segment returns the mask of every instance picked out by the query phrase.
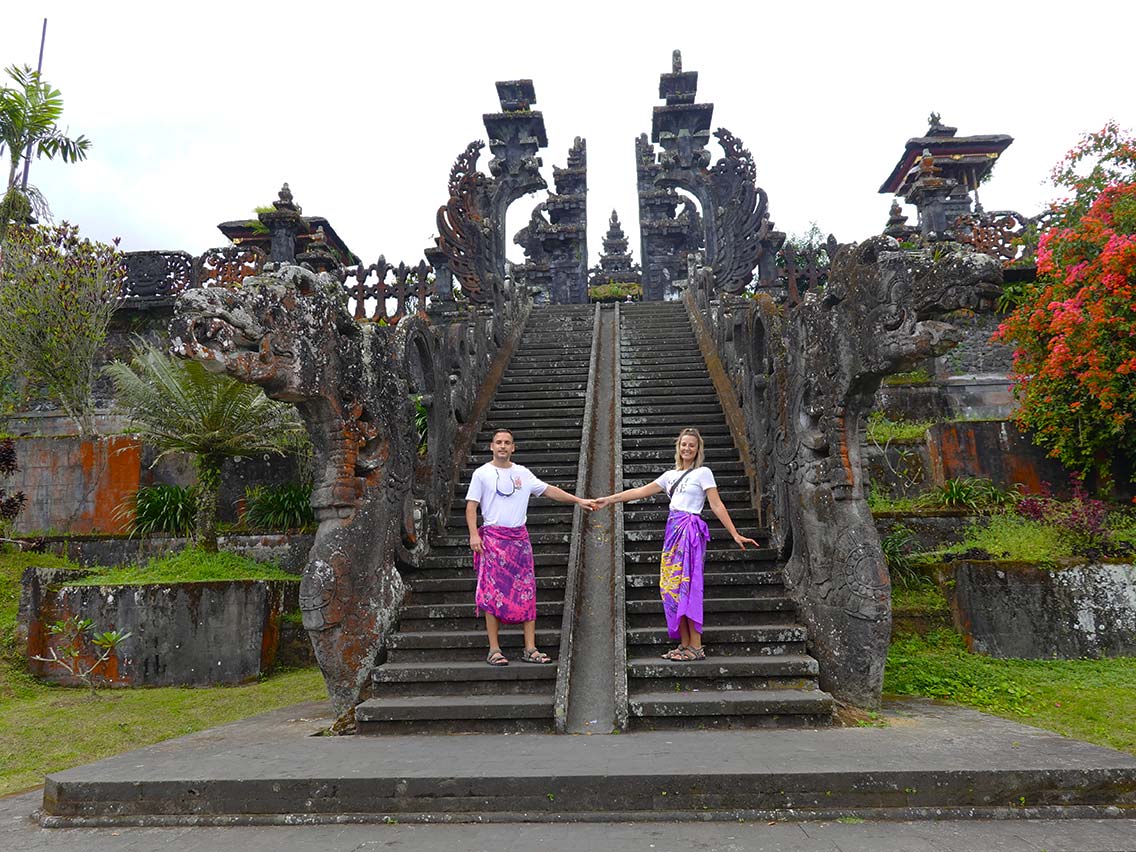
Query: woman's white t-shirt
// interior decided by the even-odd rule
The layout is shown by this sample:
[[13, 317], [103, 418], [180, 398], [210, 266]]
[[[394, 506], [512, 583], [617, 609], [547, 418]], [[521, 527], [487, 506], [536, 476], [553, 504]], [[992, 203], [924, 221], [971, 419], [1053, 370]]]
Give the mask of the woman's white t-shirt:
[[511, 527], [520, 527], [526, 524], [529, 496], [541, 496], [549, 485], [536, 478], [526, 467], [513, 463], [509, 468], [501, 468], [487, 462], [474, 472], [465, 500], [479, 503], [484, 525]]
[[[705, 490], [717, 487], [713, 474], [708, 467], [703, 466], [690, 471], [681, 481], [670, 497], [670, 508], [686, 512], [700, 513], [705, 505]], [[672, 485], [684, 475], [685, 471], [668, 470], [653, 482], [661, 486], [665, 495], [670, 490]]]

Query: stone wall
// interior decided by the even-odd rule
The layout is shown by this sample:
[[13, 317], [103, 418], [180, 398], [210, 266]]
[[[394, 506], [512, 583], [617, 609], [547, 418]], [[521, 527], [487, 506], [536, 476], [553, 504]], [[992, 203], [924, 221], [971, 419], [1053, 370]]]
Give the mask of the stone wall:
[[[295, 599], [298, 581], [241, 581], [110, 587], [62, 585], [58, 572], [28, 568], [22, 580], [18, 634], [26, 648], [31, 672], [54, 683], [77, 685], [78, 681], [59, 666], [31, 659], [36, 656], [48, 656], [58, 639], [47, 631], [48, 624], [75, 616], [92, 620], [94, 633], [115, 629], [133, 634], [119, 645], [100, 673], [113, 686], [145, 686], [233, 684], [251, 681], [272, 667], [280, 640], [281, 621], [288, 596]], [[95, 647], [83, 648], [83, 660], [89, 664], [98, 660]]]
[[961, 561], [942, 567], [950, 599], [955, 625], [973, 651], [995, 657], [1033, 659], [1136, 656], [1136, 566], [1124, 564], [1080, 565], [1049, 569], [1030, 563]]
[[5, 479], [5, 487], [11, 491], [24, 491], [28, 502], [15, 521], [15, 532], [122, 532], [126, 522], [118, 513], [118, 507], [135, 493], [140, 485], [142, 449], [137, 438], [121, 435], [84, 442], [76, 438], [21, 438], [16, 441], [18, 471]]

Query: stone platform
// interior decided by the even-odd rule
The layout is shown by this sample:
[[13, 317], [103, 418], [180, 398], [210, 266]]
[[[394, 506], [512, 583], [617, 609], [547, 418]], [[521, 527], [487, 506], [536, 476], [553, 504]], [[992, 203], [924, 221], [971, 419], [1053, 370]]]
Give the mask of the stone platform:
[[46, 779], [41, 824], [50, 827], [79, 826], [289, 825], [345, 823], [771, 820], [1010, 818], [1136, 817], [1136, 757], [968, 710], [913, 700], [886, 706], [886, 726], [765, 731], [681, 731], [579, 736], [529, 735], [394, 736], [382, 738], [314, 736], [331, 721], [323, 704], [299, 705], [51, 775]]

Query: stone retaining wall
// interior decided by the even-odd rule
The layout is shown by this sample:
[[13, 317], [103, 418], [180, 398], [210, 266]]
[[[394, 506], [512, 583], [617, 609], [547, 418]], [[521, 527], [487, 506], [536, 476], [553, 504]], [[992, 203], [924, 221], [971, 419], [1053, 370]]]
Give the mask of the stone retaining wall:
[[948, 591], [955, 625], [973, 651], [995, 657], [1032, 659], [1136, 656], [1136, 566], [1128, 564], [1092, 564], [1047, 569], [1031, 563], [960, 561], [939, 568]]
[[[49, 537], [44, 541], [48, 551], [86, 567], [139, 564], [150, 558], [180, 551], [191, 542], [187, 538], [162, 536], [130, 537], [92, 536], [69, 536], [65, 537]], [[260, 562], [273, 562], [284, 570], [298, 575], [302, 573], [314, 539], [314, 534], [246, 534], [219, 536], [220, 550], [233, 552]]]
[[[133, 586], [69, 586], [58, 571], [28, 568], [22, 580], [18, 636], [25, 646], [31, 672], [51, 682], [72, 685], [80, 683], [60, 667], [32, 659], [36, 656], [49, 656], [58, 639], [48, 632], [47, 625], [75, 616], [92, 620], [94, 633], [115, 629], [131, 633], [98, 673], [113, 686], [150, 686], [238, 684], [255, 679], [273, 666], [281, 636], [281, 620], [288, 597], [295, 597], [299, 581], [236, 581]], [[88, 645], [83, 650], [83, 661], [91, 664], [98, 658], [95, 647]]]

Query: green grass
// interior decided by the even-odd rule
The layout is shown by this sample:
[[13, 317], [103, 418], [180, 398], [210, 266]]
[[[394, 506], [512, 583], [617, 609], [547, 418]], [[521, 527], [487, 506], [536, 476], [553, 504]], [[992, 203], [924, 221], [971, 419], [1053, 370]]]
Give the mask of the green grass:
[[127, 689], [101, 690], [94, 700], [84, 688], [65, 688], [42, 683], [30, 675], [14, 650], [14, 634], [21, 574], [26, 567], [77, 567], [71, 562], [46, 554], [0, 552], [0, 796], [41, 785], [44, 775], [146, 745], [305, 700], [318, 700], [327, 697], [322, 679], [316, 668], [282, 671], [253, 684], [232, 687]]
[[929, 581], [908, 586], [892, 585], [892, 602], [893, 610], [900, 611], [910, 614], [927, 614], [946, 613], [950, 611], [949, 605], [941, 590], [932, 582]]
[[201, 688], [175, 687], [103, 690], [93, 699], [85, 689], [55, 687], [37, 681], [9, 660], [0, 664], [0, 796], [40, 785], [46, 774], [298, 702], [327, 698], [323, 681], [317, 668], [294, 670], [273, 675], [257, 683], [242, 686]]
[[1067, 539], [1057, 527], [1011, 514], [996, 514], [970, 524], [959, 542], [943, 549], [920, 554], [919, 558], [926, 561], [942, 561], [947, 554], [961, 554], [973, 550], [984, 550], [996, 559], [1036, 562], [1042, 565], [1054, 565], [1058, 561], [1072, 558], [1074, 554]]
[[893, 640], [889, 652], [883, 690], [888, 694], [925, 696], [959, 704], [1020, 721], [1072, 737], [1136, 754], [1136, 657], [1095, 660], [1001, 660], [968, 653], [961, 638], [951, 630], [939, 630], [922, 637], [907, 636]]
[[141, 566], [122, 566], [111, 568], [101, 568], [77, 581], [75, 585], [130, 585], [243, 580], [297, 580], [297, 575], [283, 571], [273, 563], [261, 563], [230, 552], [208, 553], [198, 549], [188, 548], [179, 552], [151, 560]]
[[935, 425], [935, 421], [930, 420], [922, 421], [894, 421], [887, 418], [880, 412], [874, 412], [869, 417], [867, 424], [867, 436], [869, 441], [881, 445], [897, 441], [914, 441], [923, 439], [928, 429]]
[[909, 385], [926, 385], [932, 382], [933, 378], [927, 370], [922, 368], [911, 371], [896, 373], [885, 376], [881, 383], [886, 386]]

